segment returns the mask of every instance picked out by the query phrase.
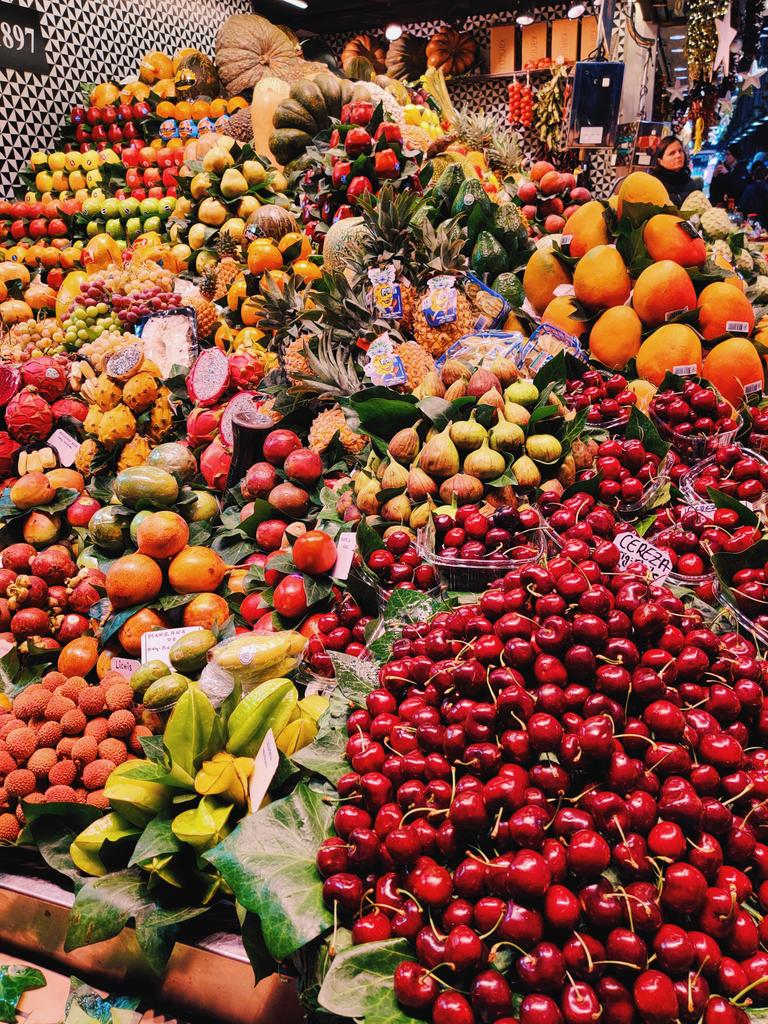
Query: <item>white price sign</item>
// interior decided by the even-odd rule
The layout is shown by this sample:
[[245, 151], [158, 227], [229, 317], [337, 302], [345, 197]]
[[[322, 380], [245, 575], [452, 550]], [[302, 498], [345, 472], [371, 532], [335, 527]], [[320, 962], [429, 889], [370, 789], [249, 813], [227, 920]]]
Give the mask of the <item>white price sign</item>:
[[279, 753], [272, 730], [270, 728], [265, 736], [255, 760], [254, 770], [250, 780], [249, 791], [249, 805], [251, 813], [258, 810], [267, 792], [279, 764]]
[[152, 660], [161, 660], [170, 666], [169, 652], [177, 640], [188, 633], [197, 631], [199, 627], [179, 627], [172, 629], [155, 631], [146, 633], [142, 636], [141, 647], [141, 662], [145, 663]]
[[672, 570], [672, 564], [669, 554], [643, 538], [636, 533], [628, 532], [617, 535], [613, 541], [620, 553], [619, 569], [624, 570], [630, 563], [641, 562], [649, 569], [655, 582], [662, 582]]

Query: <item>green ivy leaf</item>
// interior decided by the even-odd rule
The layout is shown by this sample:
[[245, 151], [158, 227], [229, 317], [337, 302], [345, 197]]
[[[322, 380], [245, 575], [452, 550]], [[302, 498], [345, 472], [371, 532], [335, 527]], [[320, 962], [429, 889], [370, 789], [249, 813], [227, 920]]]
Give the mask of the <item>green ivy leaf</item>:
[[173, 832], [171, 826], [172, 818], [162, 813], [151, 819], [139, 839], [129, 862], [127, 866], [140, 865], [157, 857], [162, 857], [177, 853], [182, 850], [182, 845]]
[[669, 444], [663, 441], [654, 423], [633, 405], [624, 435], [628, 439], [638, 439], [642, 441], [647, 451], [657, 455], [660, 459], [665, 457], [669, 449]]
[[328, 708], [321, 717], [318, 724], [318, 732], [312, 743], [302, 748], [293, 755], [293, 761], [301, 767], [326, 779], [335, 785], [348, 768], [345, 756], [345, 750], [347, 741], [346, 722], [350, 709], [349, 701], [337, 686], [330, 695]]
[[17, 1007], [22, 995], [27, 991], [45, 987], [47, 983], [43, 973], [35, 968], [19, 965], [0, 966], [0, 1020], [6, 1024], [15, 1024], [17, 1017]]
[[241, 906], [260, 917], [266, 950], [278, 961], [282, 961], [332, 926], [333, 918], [322, 898], [322, 882], [315, 864], [317, 848], [332, 832], [333, 806], [305, 784], [300, 784], [292, 794], [247, 817], [224, 842], [203, 856], [220, 871]]
[[323, 982], [318, 998], [320, 1005], [330, 1012], [346, 1017], [362, 1018], [391, 990], [394, 971], [401, 962], [414, 956], [407, 939], [397, 938], [350, 947], [336, 955]]

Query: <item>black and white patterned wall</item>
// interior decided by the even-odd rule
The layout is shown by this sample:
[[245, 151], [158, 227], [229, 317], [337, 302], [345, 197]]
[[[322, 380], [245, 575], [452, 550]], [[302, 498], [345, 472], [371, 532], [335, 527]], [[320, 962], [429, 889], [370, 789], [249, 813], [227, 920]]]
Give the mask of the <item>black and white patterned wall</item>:
[[36, 6], [41, 13], [50, 73], [44, 77], [0, 68], [0, 197], [9, 198], [18, 182], [18, 174], [33, 150], [50, 148], [65, 115], [78, 96], [80, 82], [119, 81], [133, 76], [141, 56], [148, 51], [158, 49], [172, 53], [183, 47], [192, 46], [212, 55], [217, 28], [230, 14], [251, 11], [251, 0], [19, 0], [20, 7]]

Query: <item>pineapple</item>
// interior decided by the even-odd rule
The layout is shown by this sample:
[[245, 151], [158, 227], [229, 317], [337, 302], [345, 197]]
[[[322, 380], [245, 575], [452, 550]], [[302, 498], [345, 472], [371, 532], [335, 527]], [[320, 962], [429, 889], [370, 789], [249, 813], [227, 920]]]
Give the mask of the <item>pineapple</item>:
[[406, 370], [408, 387], [411, 392], [415, 391], [427, 375], [435, 370], [434, 359], [421, 345], [414, 341], [408, 341], [396, 347], [395, 354], [400, 357]]
[[285, 351], [283, 359], [283, 369], [293, 384], [300, 383], [299, 377], [311, 375], [311, 369], [306, 356], [306, 348], [309, 341], [309, 335], [301, 335], [289, 343]]
[[452, 128], [456, 135], [458, 140], [470, 150], [483, 151], [489, 146], [495, 134], [499, 131], [500, 125], [498, 119], [482, 110], [473, 110], [465, 105], [456, 111], [456, 115], [452, 123]]
[[259, 327], [267, 336], [271, 335], [268, 347], [279, 355], [282, 361], [294, 342], [309, 332], [315, 334], [319, 331], [315, 323], [320, 319], [320, 315], [305, 298], [305, 294], [299, 291], [293, 278], [289, 278], [279, 285], [272, 278], [270, 274], [264, 274], [261, 279], [259, 300], [261, 307], [261, 316]]
[[488, 150], [488, 165], [494, 170], [498, 170], [503, 177], [507, 177], [520, 170], [522, 162], [522, 155], [519, 137], [516, 133], [500, 126], [498, 131], [493, 134]]
[[239, 244], [228, 231], [221, 231], [217, 243], [218, 262], [215, 267], [216, 285], [214, 298], [217, 300], [223, 298], [227, 293], [231, 285], [241, 272], [242, 251]]
[[420, 290], [414, 314], [413, 331], [416, 341], [435, 357], [447, 350], [453, 342], [474, 329], [476, 316], [469, 301], [459, 287], [457, 291], [457, 317], [455, 321], [436, 327], [430, 326], [422, 309], [422, 304], [427, 295], [429, 279], [442, 274], [455, 275], [463, 273], [467, 267], [467, 260], [462, 251], [465, 241], [458, 217], [440, 224], [436, 229], [427, 221], [420, 225], [418, 246], [421, 271], [419, 278]]
[[308, 439], [308, 447], [321, 454], [326, 450], [337, 433], [345, 450], [351, 454], [359, 454], [367, 443], [367, 437], [351, 430], [347, 424], [343, 411], [339, 405], [335, 404], [330, 408], [318, 414], [313, 421], [310, 427]]
[[298, 375], [298, 383], [291, 391], [292, 396], [323, 401], [335, 401], [358, 391], [361, 386], [361, 379], [352, 355], [336, 342], [332, 332], [327, 331], [318, 339], [315, 352], [309, 345], [305, 345], [304, 354], [308, 367], [308, 373]]
[[205, 269], [199, 286], [200, 298], [193, 300], [191, 304], [195, 311], [198, 336], [203, 339], [208, 338], [211, 334], [220, 316], [219, 310], [214, 301], [216, 290], [216, 272], [212, 265]]

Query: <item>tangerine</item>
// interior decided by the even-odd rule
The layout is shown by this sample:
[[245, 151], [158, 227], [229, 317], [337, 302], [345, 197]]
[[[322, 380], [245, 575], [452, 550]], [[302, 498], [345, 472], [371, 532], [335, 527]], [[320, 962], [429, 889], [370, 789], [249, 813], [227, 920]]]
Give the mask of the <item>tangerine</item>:
[[153, 600], [160, 592], [163, 582], [162, 571], [154, 560], [141, 553], [133, 553], [121, 557], [111, 564], [106, 574], [105, 585], [107, 595], [114, 609], [122, 609]]
[[146, 516], [139, 525], [136, 532], [137, 548], [140, 553], [154, 559], [163, 559], [170, 558], [177, 554], [187, 545], [189, 538], [189, 528], [185, 520], [174, 511], [158, 511]]
[[168, 579], [173, 590], [177, 593], [182, 594], [215, 591], [221, 584], [227, 572], [227, 567], [219, 555], [211, 549], [203, 546], [189, 546], [174, 557], [168, 569]]
[[98, 649], [98, 642], [95, 637], [87, 636], [80, 636], [67, 643], [58, 654], [57, 669], [68, 677], [75, 676], [87, 676], [97, 664], [99, 654]]
[[247, 100], [241, 96], [236, 96], [230, 98], [227, 102], [227, 113], [231, 114], [248, 106]]
[[175, 104], [167, 100], [161, 100], [158, 104], [156, 110], [157, 116], [163, 119], [174, 118]]
[[258, 275], [265, 271], [279, 270], [283, 265], [283, 258], [280, 250], [270, 239], [256, 239], [249, 247], [247, 257], [248, 270], [251, 274]]

